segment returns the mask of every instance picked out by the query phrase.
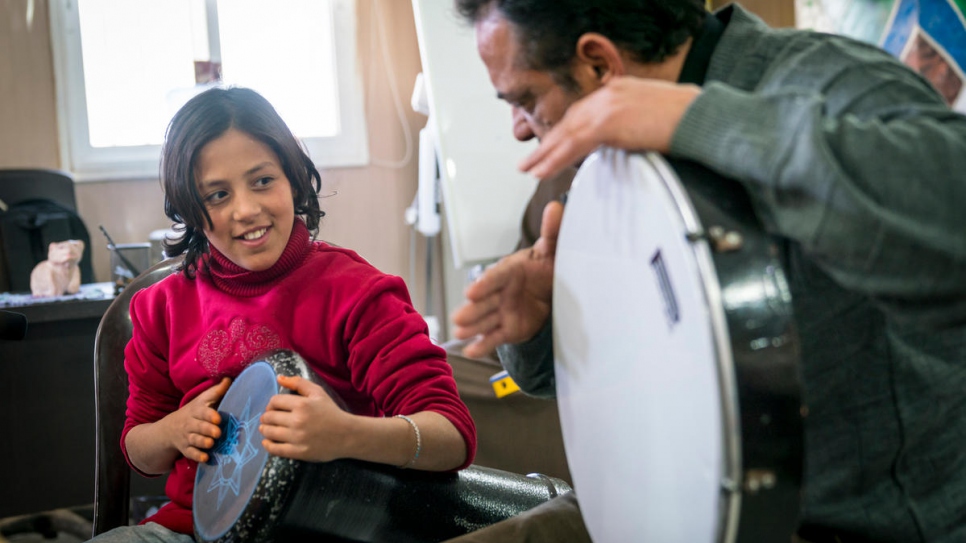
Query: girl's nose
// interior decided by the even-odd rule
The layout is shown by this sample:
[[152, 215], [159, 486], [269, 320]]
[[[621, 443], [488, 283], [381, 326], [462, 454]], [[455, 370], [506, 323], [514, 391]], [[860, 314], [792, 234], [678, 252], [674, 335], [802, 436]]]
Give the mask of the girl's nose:
[[238, 221], [245, 221], [250, 220], [255, 217], [260, 213], [261, 207], [257, 197], [250, 192], [242, 191], [236, 195], [233, 211], [234, 219]]

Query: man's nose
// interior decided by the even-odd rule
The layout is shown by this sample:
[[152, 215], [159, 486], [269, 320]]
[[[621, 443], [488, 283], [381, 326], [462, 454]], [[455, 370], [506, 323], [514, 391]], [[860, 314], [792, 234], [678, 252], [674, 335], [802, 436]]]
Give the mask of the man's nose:
[[528, 117], [521, 107], [513, 106], [512, 109], [513, 131], [514, 137], [520, 141], [527, 141], [535, 137], [536, 135], [531, 127]]

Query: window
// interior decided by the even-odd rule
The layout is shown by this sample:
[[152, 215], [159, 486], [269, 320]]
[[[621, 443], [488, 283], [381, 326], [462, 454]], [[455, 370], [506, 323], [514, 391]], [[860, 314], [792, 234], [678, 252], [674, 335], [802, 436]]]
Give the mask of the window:
[[320, 167], [357, 166], [369, 162], [361, 91], [356, 68], [355, 11], [353, 0], [52, 0], [50, 13], [63, 166], [81, 180], [157, 177], [163, 135], [172, 115], [191, 97], [216, 84], [252, 87], [272, 103]]

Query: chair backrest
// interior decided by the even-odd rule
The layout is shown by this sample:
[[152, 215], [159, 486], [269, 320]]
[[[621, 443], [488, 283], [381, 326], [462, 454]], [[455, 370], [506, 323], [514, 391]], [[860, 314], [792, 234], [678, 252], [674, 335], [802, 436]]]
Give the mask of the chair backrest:
[[7, 206], [11, 206], [22, 201], [37, 199], [49, 199], [71, 210], [77, 210], [73, 177], [65, 172], [47, 169], [0, 169], [0, 198]]
[[86, 243], [80, 265], [82, 283], [94, 282], [93, 274], [91, 240], [86, 226], [77, 211], [73, 178], [65, 172], [47, 169], [0, 169], [0, 230], [0, 291], [26, 292], [30, 290], [29, 278], [34, 266], [47, 258], [49, 242], [79, 239]]
[[120, 439], [124, 424], [128, 389], [127, 375], [124, 368], [124, 349], [132, 335], [132, 325], [129, 313], [130, 299], [136, 292], [161, 280], [174, 272], [183, 258], [178, 257], [162, 261], [141, 274], [121, 292], [108, 308], [102, 318], [95, 337], [94, 369], [96, 414], [95, 494], [93, 529], [94, 536], [116, 527], [128, 524], [130, 501], [130, 472], [120, 448]]

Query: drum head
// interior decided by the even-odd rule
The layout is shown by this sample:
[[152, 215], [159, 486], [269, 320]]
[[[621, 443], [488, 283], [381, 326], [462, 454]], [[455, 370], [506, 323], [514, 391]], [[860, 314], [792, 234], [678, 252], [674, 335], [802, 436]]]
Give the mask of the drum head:
[[690, 241], [688, 234], [700, 228], [684, 193], [659, 155], [631, 154], [604, 148], [585, 160], [571, 189], [557, 247], [553, 299], [554, 344], [558, 400], [567, 458], [587, 528], [595, 541], [685, 541], [697, 543], [719, 541], [724, 518], [733, 505], [721, 488], [724, 481], [740, 470], [740, 448], [730, 382], [720, 377], [729, 363], [727, 323], [714, 298], [720, 294], [707, 245]]
[[195, 480], [193, 512], [196, 539], [204, 542], [261, 540], [277, 525], [287, 503], [286, 499], [303, 467], [301, 462], [269, 455], [261, 444], [263, 437], [258, 430], [259, 420], [272, 396], [291, 392], [277, 384], [277, 375], [297, 375], [317, 381], [301, 357], [290, 351], [276, 351], [249, 366], [236, 377], [217, 409], [222, 417], [222, 435], [210, 452], [208, 462], [199, 464]]

